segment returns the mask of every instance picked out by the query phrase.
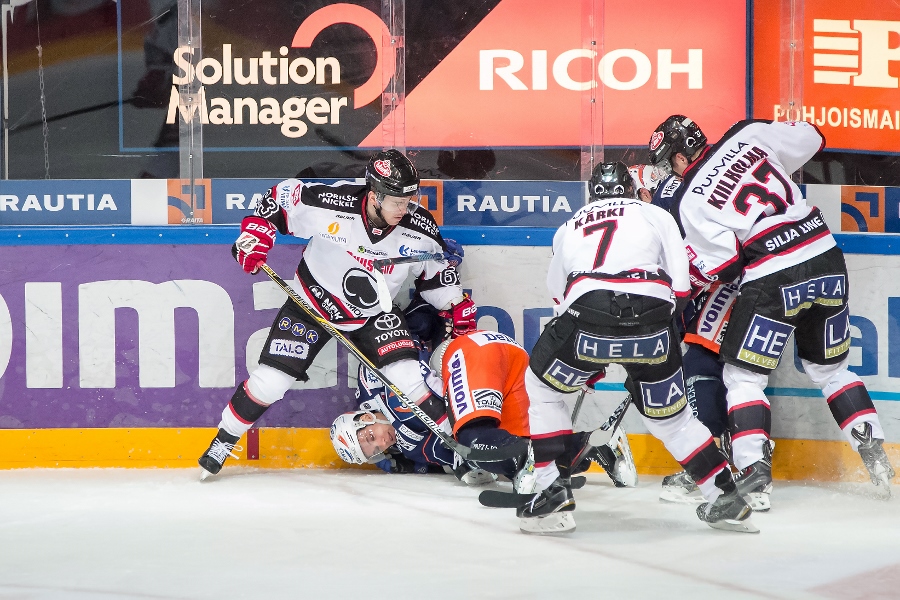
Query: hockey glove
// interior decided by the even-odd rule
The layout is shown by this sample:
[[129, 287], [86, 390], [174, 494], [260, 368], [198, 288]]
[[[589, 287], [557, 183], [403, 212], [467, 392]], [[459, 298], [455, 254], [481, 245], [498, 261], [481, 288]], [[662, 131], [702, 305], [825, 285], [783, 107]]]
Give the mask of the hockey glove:
[[716, 276], [709, 276], [704, 273], [691, 262], [689, 264], [689, 277], [692, 290], [691, 299], [695, 298], [708, 289], [713, 282], [718, 279]]
[[255, 216], [248, 216], [243, 219], [241, 226], [241, 234], [232, 248], [232, 254], [241, 265], [244, 271], [251, 274], [258, 272], [259, 264], [266, 262], [267, 252], [274, 246], [276, 231], [276, 227], [263, 218]]
[[477, 308], [471, 299], [468, 294], [464, 294], [463, 299], [458, 303], [451, 305], [449, 310], [439, 312], [440, 316], [451, 321], [452, 326], [451, 337], [455, 338], [473, 331], [477, 328], [477, 323], [476, 318]]
[[444, 255], [449, 264], [456, 268], [463, 262], [464, 254], [464, 250], [461, 244], [452, 239], [445, 238], [444, 241], [446, 248]]
[[428, 472], [428, 467], [427, 463], [418, 463], [400, 454], [396, 454], [384, 459], [375, 464], [386, 473], [397, 474], [402, 474], [413, 473], [424, 474]]

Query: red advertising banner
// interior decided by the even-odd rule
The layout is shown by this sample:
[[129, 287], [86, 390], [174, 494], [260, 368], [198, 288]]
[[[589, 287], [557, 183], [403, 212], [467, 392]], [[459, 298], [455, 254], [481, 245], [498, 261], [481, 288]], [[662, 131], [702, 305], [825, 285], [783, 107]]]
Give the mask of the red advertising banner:
[[836, 0], [806, 0], [798, 18], [802, 18], [803, 47], [802, 68], [802, 105], [796, 114], [788, 115], [780, 97], [780, 82], [787, 65], [782, 56], [783, 38], [781, 12], [782, 0], [757, 0], [754, 4], [754, 117], [784, 120], [791, 118], [814, 122], [826, 136], [827, 148], [895, 152], [900, 148], [900, 5], [894, 2], [847, 2]]
[[[542, 0], [503, 0], [473, 29], [471, 33], [406, 96], [406, 142], [409, 147], [462, 147], [579, 146], [584, 141], [581, 131], [582, 94], [593, 86], [603, 85], [604, 145], [645, 145], [653, 129], [670, 114], [684, 112], [700, 123], [710, 139], [715, 139], [735, 122], [745, 117], [746, 37], [746, 3], [697, 0], [689, 9], [667, 0], [645, 0], [637, 12], [633, 1], [606, 0], [599, 51], [589, 50], [582, 38], [582, 3], [574, 1], [550, 4]], [[376, 128], [360, 145], [380, 146], [380, 128]], [[597, 71], [586, 68], [596, 58]]]

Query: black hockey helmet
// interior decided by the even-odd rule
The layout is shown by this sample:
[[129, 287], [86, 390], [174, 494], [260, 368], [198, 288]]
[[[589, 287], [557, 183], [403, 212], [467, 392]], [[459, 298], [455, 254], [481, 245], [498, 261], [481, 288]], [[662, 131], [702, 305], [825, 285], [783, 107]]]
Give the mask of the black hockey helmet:
[[623, 162], [619, 161], [598, 164], [594, 169], [589, 184], [589, 190], [592, 202], [602, 198], [622, 197], [635, 198], [634, 180]]
[[418, 194], [420, 179], [417, 171], [413, 164], [401, 153], [396, 148], [379, 152], [372, 156], [367, 165], [366, 172], [366, 180], [370, 190], [382, 195], [405, 197]]
[[656, 128], [650, 139], [649, 146], [650, 162], [656, 166], [670, 160], [671, 156], [676, 153], [681, 153], [690, 159], [697, 151], [706, 145], [707, 139], [697, 124], [684, 115], [672, 115]]

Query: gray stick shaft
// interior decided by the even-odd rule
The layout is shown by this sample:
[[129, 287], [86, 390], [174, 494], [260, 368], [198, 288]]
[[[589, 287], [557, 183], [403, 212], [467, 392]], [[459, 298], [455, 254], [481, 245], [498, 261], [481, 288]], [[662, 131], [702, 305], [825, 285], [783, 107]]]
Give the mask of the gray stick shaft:
[[442, 431], [434, 421], [417, 405], [408, 399], [402, 391], [396, 386], [347, 338], [330, 322], [316, 314], [296, 292], [267, 265], [263, 263], [261, 267], [266, 273], [306, 314], [312, 318], [340, 343], [346, 347], [355, 357], [375, 374], [397, 397], [405, 408], [409, 410], [418, 418], [450, 448], [464, 459], [467, 459], [471, 451], [469, 447], [462, 445]]
[[571, 422], [573, 427], [575, 427], [578, 415], [579, 415], [587, 390], [585, 387], [580, 393], [580, 394], [576, 401], [571, 418]]
[[612, 428], [614, 430], [620, 424], [629, 405], [632, 400], [631, 394], [628, 394], [621, 404], [616, 408], [608, 419], [599, 429], [606, 431]]
[[445, 255], [442, 253], [435, 253], [431, 254], [417, 254], [412, 256], [378, 259], [373, 262], [375, 268], [379, 270], [385, 266], [395, 264], [399, 264], [419, 262], [445, 260]]

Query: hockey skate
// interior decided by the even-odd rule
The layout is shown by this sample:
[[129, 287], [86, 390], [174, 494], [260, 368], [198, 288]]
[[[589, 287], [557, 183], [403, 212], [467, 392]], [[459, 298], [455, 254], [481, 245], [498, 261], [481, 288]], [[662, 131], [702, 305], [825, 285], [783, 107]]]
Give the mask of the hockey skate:
[[526, 533], [539, 534], [568, 533], [575, 530], [575, 522], [572, 512], [576, 507], [568, 481], [562, 478], [557, 478], [548, 488], [538, 493], [524, 506], [517, 509], [517, 515], [520, 519], [520, 530]]
[[617, 427], [608, 443], [596, 447], [592, 460], [601, 465], [613, 481], [616, 487], [636, 487], [638, 480], [636, 468], [626, 433], [621, 427]]
[[484, 470], [476, 468], [470, 468], [458, 474], [459, 480], [470, 487], [477, 487], [486, 485], [492, 483], [497, 479], [497, 475]]
[[201, 468], [201, 482], [212, 475], [218, 474], [228, 456], [239, 459], [232, 451], [243, 451], [242, 446], [235, 447], [235, 445], [240, 438], [229, 434], [225, 430], [220, 428], [205, 453], [200, 457], [198, 461]]
[[662, 484], [662, 490], [659, 496], [659, 500], [668, 502], [692, 504], [701, 503], [705, 501], [698, 487], [689, 474], [685, 470], [681, 472], [664, 477]]
[[771, 508], [770, 495], [773, 487], [771, 471], [772, 467], [772, 451], [774, 447], [774, 442], [769, 440], [763, 444], [763, 458], [742, 470], [735, 477], [735, 483], [739, 493], [754, 511], [765, 512]]
[[850, 434], [859, 442], [858, 451], [874, 485], [878, 486], [886, 499], [891, 497], [890, 481], [896, 475], [883, 448], [883, 439], [873, 438], [871, 424], [867, 422], [855, 425]]
[[759, 529], [754, 525], [751, 519], [752, 510], [736, 489], [729, 493], [720, 495], [713, 503], [706, 502], [697, 507], [698, 518], [706, 523], [712, 528], [745, 533], [759, 533]]
[[535, 465], [534, 455], [532, 446], [529, 440], [528, 447], [523, 466], [515, 473], [512, 483], [514, 492], [520, 494], [527, 494], [534, 493], [537, 485], [537, 478], [534, 471]]

